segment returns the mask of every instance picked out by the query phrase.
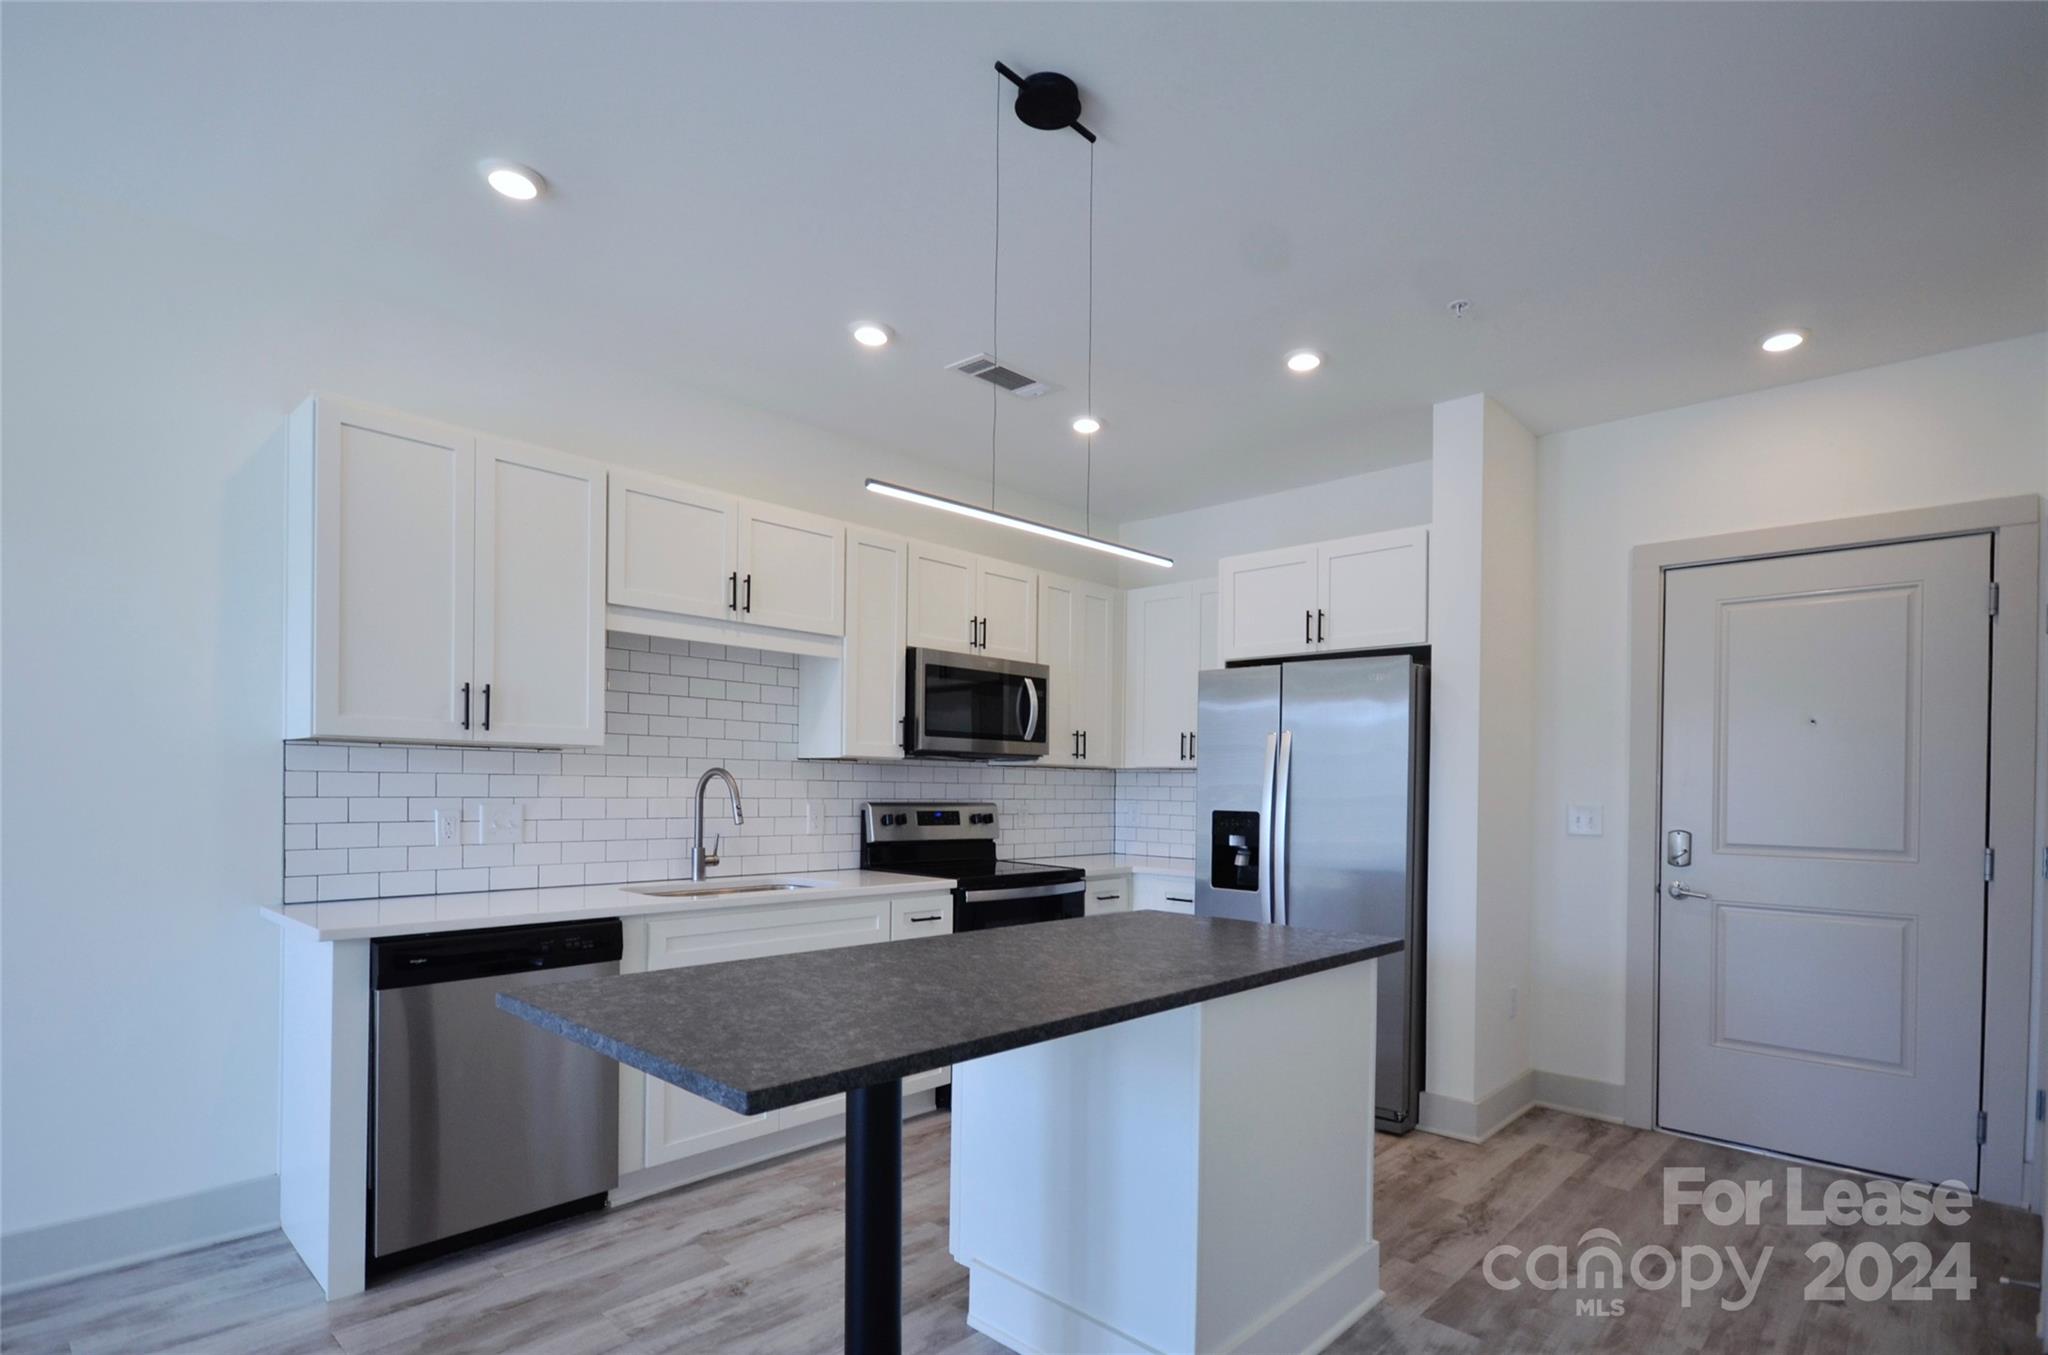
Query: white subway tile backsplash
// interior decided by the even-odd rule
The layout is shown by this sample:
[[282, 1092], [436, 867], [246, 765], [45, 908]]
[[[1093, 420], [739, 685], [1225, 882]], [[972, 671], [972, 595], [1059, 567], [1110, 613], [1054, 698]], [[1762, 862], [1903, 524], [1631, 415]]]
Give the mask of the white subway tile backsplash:
[[[945, 762], [858, 763], [797, 761], [795, 748], [798, 671], [794, 658], [747, 649], [612, 633], [608, 638], [608, 744], [603, 750], [565, 751], [306, 743], [285, 744], [286, 901], [657, 880], [686, 875], [696, 777], [721, 762], [740, 780], [748, 821], [734, 826], [722, 786], [706, 794], [706, 834], [723, 834], [722, 873], [847, 869], [858, 865], [858, 805], [867, 799], [988, 799], [998, 805], [1002, 853], [1045, 858], [1108, 853], [1192, 857], [1195, 850], [1194, 775], [1176, 771], [1107, 771]], [[476, 842], [478, 798], [520, 801], [525, 818], [523, 842], [485, 846]], [[468, 820], [461, 845], [436, 846], [431, 821], [438, 808]]]

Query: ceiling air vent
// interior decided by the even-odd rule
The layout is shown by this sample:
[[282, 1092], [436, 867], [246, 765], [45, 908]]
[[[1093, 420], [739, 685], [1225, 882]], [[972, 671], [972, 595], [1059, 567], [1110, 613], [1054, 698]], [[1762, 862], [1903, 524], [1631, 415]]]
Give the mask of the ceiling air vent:
[[1037, 398], [1052, 389], [1051, 384], [1036, 380], [1000, 364], [987, 354], [978, 354], [948, 365], [948, 370], [955, 370], [997, 387], [1021, 398]]

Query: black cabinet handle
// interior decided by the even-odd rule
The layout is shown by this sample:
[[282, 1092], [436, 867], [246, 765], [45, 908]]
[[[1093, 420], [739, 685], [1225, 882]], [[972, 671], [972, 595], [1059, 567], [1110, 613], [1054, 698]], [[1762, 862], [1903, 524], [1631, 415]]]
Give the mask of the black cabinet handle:
[[1195, 759], [1197, 755], [1197, 733], [1192, 731], [1188, 735], [1188, 755], [1191, 760]]
[[1304, 618], [1304, 643], [1312, 643], [1312, 638], [1311, 630], [1313, 617], [1311, 612], [1305, 611]]
[[745, 575], [744, 584], [745, 592], [741, 610], [750, 614], [751, 609], [751, 573]]
[[482, 698], [483, 702], [481, 727], [485, 732], [491, 728], [491, 683], [485, 683], [482, 687]]
[[738, 575], [736, 571], [729, 575], [729, 595], [728, 610], [738, 610]]
[[929, 923], [941, 920], [942, 914], [927, 914], [908, 916], [907, 921], [911, 923]]
[[979, 622], [979, 647], [985, 650], [988, 646], [987, 637], [987, 617], [982, 617]]
[[1316, 641], [1320, 644], [1324, 639], [1324, 622], [1325, 612], [1319, 608], [1316, 612]]
[[1185, 760], [1187, 756], [1187, 737], [1185, 731], [1179, 735], [1179, 755], [1181, 760]]
[[464, 682], [461, 689], [463, 704], [463, 710], [461, 722], [461, 728], [468, 730], [471, 726], [471, 683]]
[[978, 618], [970, 616], [969, 636], [970, 648], [978, 647]]
[[1084, 760], [1088, 757], [1087, 747], [1088, 741], [1088, 731], [1083, 730], [1081, 734], [1081, 755]]

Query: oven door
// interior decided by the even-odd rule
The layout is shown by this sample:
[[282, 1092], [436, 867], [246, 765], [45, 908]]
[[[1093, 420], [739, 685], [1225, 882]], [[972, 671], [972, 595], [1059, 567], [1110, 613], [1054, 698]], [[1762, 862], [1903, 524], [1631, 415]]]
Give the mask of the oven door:
[[1085, 880], [1072, 883], [955, 891], [954, 933], [1053, 921], [1084, 916], [1086, 892]]
[[1044, 756], [1047, 750], [1048, 688], [1049, 669], [1044, 665], [922, 648], [910, 648], [906, 667], [908, 686], [906, 751], [912, 755], [994, 759], [1026, 759]]

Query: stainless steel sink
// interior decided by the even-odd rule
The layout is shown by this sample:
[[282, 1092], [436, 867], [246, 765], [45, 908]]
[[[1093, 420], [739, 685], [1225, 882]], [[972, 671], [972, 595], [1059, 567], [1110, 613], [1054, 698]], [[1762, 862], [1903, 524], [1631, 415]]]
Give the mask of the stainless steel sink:
[[794, 891], [820, 887], [810, 882], [720, 883], [711, 882], [628, 886], [629, 891], [656, 897], [705, 897], [764, 892]]

